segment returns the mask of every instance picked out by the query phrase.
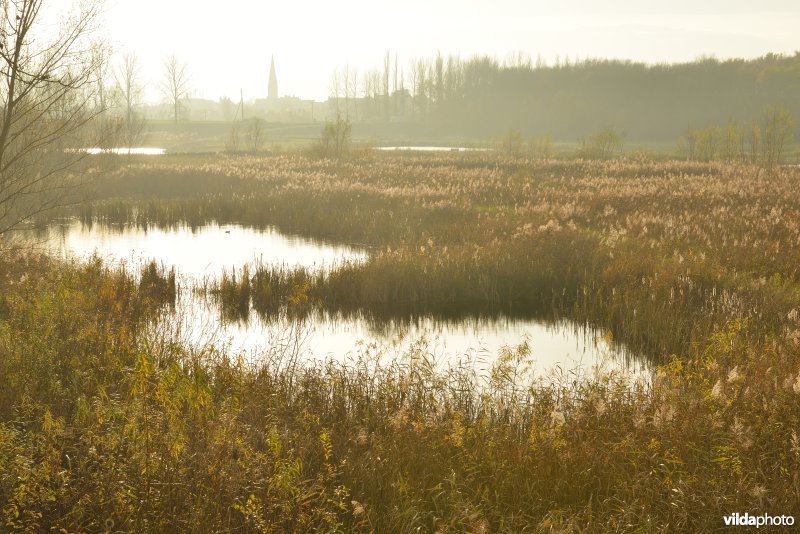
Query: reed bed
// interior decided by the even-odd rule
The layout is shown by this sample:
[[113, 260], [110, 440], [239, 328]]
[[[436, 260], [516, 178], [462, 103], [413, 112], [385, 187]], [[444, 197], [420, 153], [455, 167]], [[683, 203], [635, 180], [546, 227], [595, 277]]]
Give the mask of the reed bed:
[[[112, 222], [165, 225], [235, 222], [373, 246], [369, 261], [320, 272], [254, 266], [228, 273], [208, 288], [237, 318], [246, 313], [310, 313], [317, 309], [370, 311], [408, 306], [411, 311], [510, 309], [547, 310], [611, 329], [616, 339], [641, 344], [663, 363], [651, 380], [636, 382], [620, 374], [562, 372], [542, 381], [529, 379], [530, 350], [525, 343], [502, 351], [487, 381], [461, 365], [442, 370], [424, 345], [415, 346], [394, 363], [378, 365], [381, 355], [364, 346], [349, 363], [307, 364], [287, 350], [267, 350], [255, 364], [212, 347], [191, 348], [160, 328], [170, 308], [142, 294], [151, 285], [96, 261], [83, 266], [29, 258], [0, 258], [0, 442], [0, 518], [4, 529], [87, 531], [642, 532], [721, 531], [724, 516], [736, 512], [800, 515], [800, 289], [800, 171], [780, 168], [768, 174], [752, 166], [715, 163], [628, 161], [528, 161], [489, 154], [428, 156], [377, 155], [341, 162], [287, 156], [224, 158], [136, 165], [106, 177], [83, 216], [87, 223]], [[170, 295], [169, 273], [161, 272], [160, 292]]]
[[[455, 305], [478, 311], [487, 307], [536, 314], [548, 311], [613, 330], [616, 338], [656, 358], [688, 352], [731, 319], [750, 321], [750, 335], [763, 337], [785, 331], [789, 314], [800, 307], [798, 283], [800, 259], [800, 171], [784, 167], [768, 172], [753, 165], [639, 160], [589, 161], [531, 161], [487, 153], [474, 154], [412, 155], [373, 154], [349, 161], [315, 160], [299, 156], [199, 158], [135, 165], [107, 176], [97, 185], [97, 202], [86, 204], [79, 214], [86, 223], [105, 222], [164, 226], [239, 223], [257, 227], [278, 226], [283, 232], [371, 247], [373, 259], [360, 267], [350, 267], [324, 278], [314, 277], [307, 292], [314, 303], [336, 309], [359, 307], [373, 313], [388, 304], [424, 313], [442, 312]], [[280, 304], [273, 297], [256, 305], [263, 314]], [[232, 319], [249, 312], [242, 303], [237, 314], [225, 313]]]
[[0, 371], [6, 378], [0, 396], [0, 512], [6, 529], [89, 531], [417, 531], [647, 531], [715, 530], [729, 511], [762, 508], [796, 514], [799, 500], [800, 334], [754, 346], [736, 322], [710, 339], [699, 356], [665, 364], [652, 381], [633, 383], [624, 375], [593, 374], [580, 381], [567, 372], [538, 382], [525, 379], [532, 355], [525, 344], [501, 352], [488, 381], [482, 381], [469, 366], [438, 370], [423, 344], [392, 364], [376, 365], [380, 355], [364, 348], [350, 364], [304, 364], [292, 353], [268, 351], [256, 365], [210, 347], [189, 349], [176, 342], [172, 332], [151, 327], [165, 309], [137, 296], [137, 284], [130, 274], [93, 264], [84, 266], [28, 260], [24, 267], [3, 265]]

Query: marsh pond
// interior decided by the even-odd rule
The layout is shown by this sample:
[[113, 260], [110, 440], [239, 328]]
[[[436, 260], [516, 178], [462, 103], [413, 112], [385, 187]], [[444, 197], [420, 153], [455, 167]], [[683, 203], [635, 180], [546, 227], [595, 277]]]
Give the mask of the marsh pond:
[[489, 371], [500, 353], [516, 350], [523, 342], [530, 352], [533, 373], [540, 377], [556, 374], [580, 376], [598, 369], [627, 371], [634, 375], [647, 374], [649, 364], [619, 344], [611, 342], [603, 332], [565, 320], [550, 320], [496, 312], [481, 314], [410, 314], [387, 316], [364, 313], [340, 313], [321, 310], [299, 317], [285, 314], [265, 315], [253, 312], [234, 318], [224, 313], [202, 288], [212, 285], [226, 273], [235, 273], [247, 265], [271, 265], [288, 269], [302, 268], [310, 272], [329, 270], [341, 264], [365, 262], [371, 251], [363, 246], [328, 242], [284, 234], [273, 227], [258, 229], [235, 224], [169, 227], [93, 224], [70, 220], [50, 225], [46, 229], [27, 232], [21, 236], [53, 255], [81, 260], [97, 256], [113, 264], [123, 264], [134, 272], [153, 260], [167, 270], [175, 269], [179, 289], [174, 308], [166, 317], [164, 327], [185, 342], [203, 346], [213, 345], [253, 360], [277, 347], [294, 357], [320, 361], [331, 359], [345, 361], [356, 356], [371, 355], [379, 359], [391, 359], [414, 353], [422, 354], [434, 365], [470, 364], [480, 371]]

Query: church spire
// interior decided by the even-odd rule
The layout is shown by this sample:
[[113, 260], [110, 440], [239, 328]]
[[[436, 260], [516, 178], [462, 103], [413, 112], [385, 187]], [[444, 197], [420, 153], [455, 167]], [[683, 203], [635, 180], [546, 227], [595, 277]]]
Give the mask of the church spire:
[[271, 60], [271, 64], [269, 76], [268, 93], [268, 100], [277, 100], [278, 96], [278, 90], [276, 72], [275, 73], [274, 55]]

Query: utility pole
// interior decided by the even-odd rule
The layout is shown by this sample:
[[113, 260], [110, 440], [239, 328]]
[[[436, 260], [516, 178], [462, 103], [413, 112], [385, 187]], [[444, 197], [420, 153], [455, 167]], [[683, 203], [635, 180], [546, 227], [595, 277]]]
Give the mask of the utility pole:
[[244, 121], [244, 114], [243, 95], [243, 89], [240, 88], [240, 99], [241, 119], [243, 123]]

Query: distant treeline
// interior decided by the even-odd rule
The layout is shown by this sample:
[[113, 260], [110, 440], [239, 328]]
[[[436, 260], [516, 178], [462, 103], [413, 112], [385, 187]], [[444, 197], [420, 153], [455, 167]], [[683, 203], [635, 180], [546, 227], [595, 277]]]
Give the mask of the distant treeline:
[[771, 54], [753, 60], [703, 58], [691, 63], [650, 65], [628, 61], [590, 59], [572, 62], [568, 60], [551, 65], [522, 58], [504, 62], [488, 57], [465, 59], [441, 56], [411, 61], [407, 68], [399, 70], [396, 59], [387, 54], [383, 67], [360, 74], [348, 68], [334, 74], [331, 85], [331, 100], [352, 120], [387, 120], [391, 117], [425, 123], [435, 132], [484, 137], [501, 135], [511, 128], [527, 136], [548, 134], [557, 140], [574, 141], [609, 127], [623, 133], [626, 139], [634, 141], [674, 141], [691, 129], [701, 129], [711, 124], [726, 124], [733, 121], [749, 122], [769, 107], [782, 106], [794, 117], [800, 117], [800, 56], [799, 52], [792, 56]]

